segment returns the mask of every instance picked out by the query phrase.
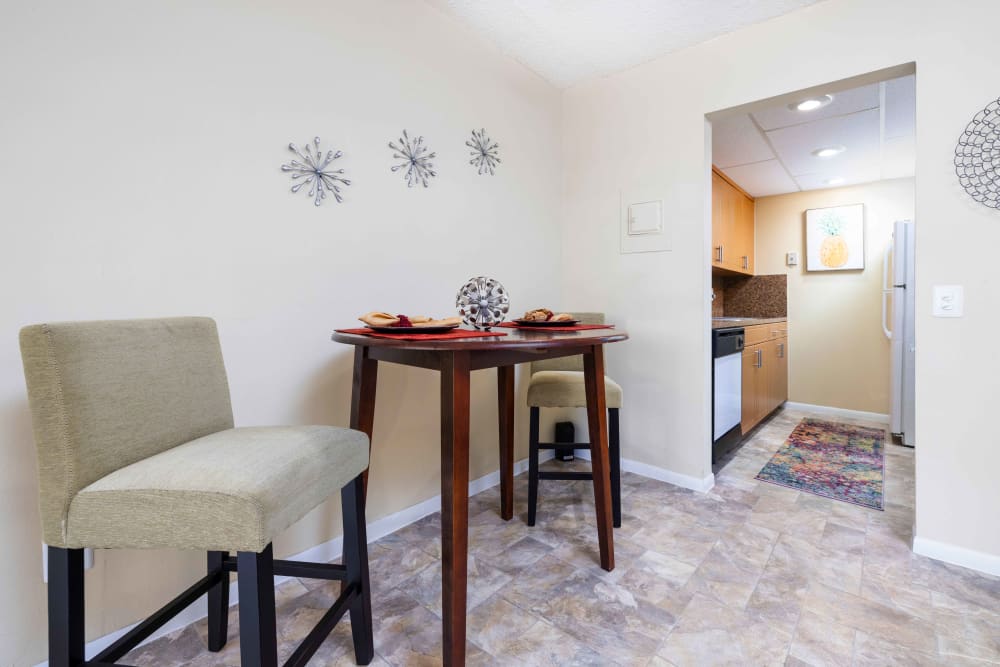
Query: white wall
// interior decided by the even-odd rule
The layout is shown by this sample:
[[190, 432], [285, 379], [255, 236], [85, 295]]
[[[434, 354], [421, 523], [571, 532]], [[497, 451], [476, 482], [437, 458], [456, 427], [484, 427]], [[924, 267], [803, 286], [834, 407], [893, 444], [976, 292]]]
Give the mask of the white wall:
[[[972, 202], [959, 188], [952, 163], [956, 139], [972, 116], [1000, 93], [1000, 68], [996, 68], [995, 27], [1000, 20], [1000, 4], [992, 0], [967, 0], [957, 3], [899, 0], [832, 0], [735, 32], [610, 77], [578, 85], [563, 95], [565, 199], [563, 222], [564, 292], [568, 306], [604, 309], [629, 330], [633, 339], [608, 351], [619, 380], [630, 389], [628, 410], [623, 410], [623, 456], [698, 478], [709, 472], [709, 167], [705, 114], [911, 62], [917, 69], [917, 162], [916, 166], [917, 270], [917, 537], [925, 541], [949, 545], [1000, 570], [1000, 499], [995, 477], [1000, 461], [990, 400], [996, 393], [1000, 362], [987, 352], [1000, 322], [996, 301], [995, 275], [988, 249], [1000, 245], [1000, 214]], [[652, 183], [665, 200], [664, 217], [674, 228], [672, 253], [620, 256], [617, 241], [619, 189]], [[962, 320], [930, 317], [931, 284], [965, 284], [967, 313]]]
[[[912, 177], [837, 188], [801, 192], [758, 198], [755, 203], [755, 266], [759, 274], [783, 274], [787, 276], [787, 294], [789, 337], [789, 401], [883, 414], [890, 411], [890, 345], [882, 330], [881, 307], [884, 250], [889, 246], [894, 221], [913, 219], [915, 186]], [[865, 228], [865, 269], [858, 271], [805, 271], [805, 210], [858, 203], [864, 204]], [[803, 259], [796, 267], [785, 266], [785, 254], [797, 251]]]
[[[238, 424], [301, 423], [347, 424], [352, 350], [329, 341], [330, 331], [373, 309], [452, 315], [456, 290], [470, 275], [497, 276], [511, 290], [514, 309], [558, 303], [559, 92], [423, 3], [394, 0], [255, 3], [242, 0], [129, 2], [108, 0], [83, 3], [47, 1], [3, 4], [0, 13], [0, 283], [2, 293], [0, 357], [0, 527], [6, 548], [0, 583], [0, 665], [26, 665], [45, 659], [45, 614], [34, 454], [16, 336], [21, 325], [42, 321], [204, 314], [218, 319]], [[437, 377], [429, 371], [386, 366], [380, 371], [369, 511], [372, 521], [440, 493]], [[89, 598], [88, 639], [135, 622], [191, 582], [204, 566], [202, 554], [101, 552], [86, 580]], [[290, 140], [302, 145], [316, 135], [345, 152], [342, 163], [353, 182], [340, 206], [331, 201], [317, 209], [280, 171]], [[473, 374], [472, 478], [497, 469], [494, 373]], [[401, 175], [390, 173], [391, 153], [386, 144], [404, 129], [424, 135], [437, 156], [438, 175], [429, 189], [407, 189]], [[334, 502], [301, 521], [275, 544], [282, 555], [300, 551], [340, 534], [338, 509]], [[476, 175], [464, 144], [472, 128], [485, 127], [500, 144], [502, 161], [495, 177]], [[526, 450], [526, 412], [520, 408], [518, 445]]]

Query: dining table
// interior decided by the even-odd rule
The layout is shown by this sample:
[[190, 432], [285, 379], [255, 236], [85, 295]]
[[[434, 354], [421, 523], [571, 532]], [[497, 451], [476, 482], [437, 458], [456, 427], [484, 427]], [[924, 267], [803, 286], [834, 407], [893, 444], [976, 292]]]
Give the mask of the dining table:
[[380, 361], [433, 370], [440, 373], [441, 445], [441, 546], [442, 560], [443, 664], [454, 667], [465, 664], [468, 537], [470, 399], [470, 375], [473, 371], [497, 368], [497, 383], [501, 517], [509, 521], [513, 515], [514, 431], [514, 372], [516, 364], [582, 354], [593, 476], [600, 566], [610, 572], [614, 567], [614, 554], [604, 373], [604, 345], [628, 339], [623, 330], [608, 327], [579, 330], [551, 328], [496, 328], [488, 334], [468, 331], [470, 337], [446, 338], [418, 334], [402, 337], [368, 335], [357, 330], [338, 330], [332, 334], [333, 341], [354, 346], [353, 380], [349, 426], [368, 434], [371, 443], [374, 422], [378, 368]]

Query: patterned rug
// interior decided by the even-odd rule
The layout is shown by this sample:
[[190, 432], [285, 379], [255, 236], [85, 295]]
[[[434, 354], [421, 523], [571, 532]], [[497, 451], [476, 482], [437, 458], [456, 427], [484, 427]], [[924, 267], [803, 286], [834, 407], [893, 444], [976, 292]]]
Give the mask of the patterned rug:
[[814, 494], [879, 510], [883, 509], [884, 463], [884, 430], [814, 419], [805, 418], [796, 427], [782, 447], [755, 477], [760, 480]]

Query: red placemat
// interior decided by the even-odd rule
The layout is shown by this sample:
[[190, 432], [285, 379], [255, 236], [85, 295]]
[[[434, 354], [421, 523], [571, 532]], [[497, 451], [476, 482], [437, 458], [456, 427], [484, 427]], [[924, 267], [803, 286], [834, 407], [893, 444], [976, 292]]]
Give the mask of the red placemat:
[[502, 327], [520, 329], [549, 332], [554, 333], [579, 331], [614, 328], [614, 325], [606, 324], [580, 324], [568, 326], [530, 326], [520, 325], [513, 322], [505, 322], [498, 325]]
[[490, 336], [507, 336], [505, 332], [485, 331], [479, 331], [464, 329], [455, 329], [447, 332], [439, 333], [388, 333], [376, 332], [366, 328], [337, 329], [336, 331], [340, 333], [365, 335], [380, 338], [403, 340], [440, 340], [483, 337]]

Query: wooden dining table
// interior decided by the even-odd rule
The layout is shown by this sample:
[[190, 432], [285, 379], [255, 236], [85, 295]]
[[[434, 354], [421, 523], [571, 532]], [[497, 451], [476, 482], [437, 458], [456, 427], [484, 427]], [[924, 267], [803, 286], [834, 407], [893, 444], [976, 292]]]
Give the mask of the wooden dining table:
[[443, 663], [450, 666], [464, 665], [466, 645], [466, 610], [468, 537], [470, 388], [471, 371], [497, 368], [501, 516], [505, 521], [513, 517], [514, 373], [515, 364], [583, 354], [600, 562], [602, 568], [611, 572], [614, 563], [603, 345], [628, 339], [626, 332], [611, 328], [574, 331], [511, 329], [495, 329], [508, 335], [440, 340], [407, 340], [375, 337], [363, 334], [334, 332], [333, 341], [355, 346], [350, 426], [372, 437], [379, 361], [435, 370], [441, 374], [441, 517], [443, 634]]

